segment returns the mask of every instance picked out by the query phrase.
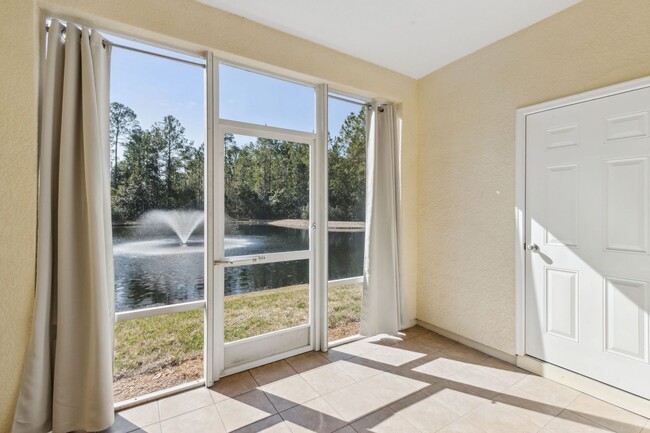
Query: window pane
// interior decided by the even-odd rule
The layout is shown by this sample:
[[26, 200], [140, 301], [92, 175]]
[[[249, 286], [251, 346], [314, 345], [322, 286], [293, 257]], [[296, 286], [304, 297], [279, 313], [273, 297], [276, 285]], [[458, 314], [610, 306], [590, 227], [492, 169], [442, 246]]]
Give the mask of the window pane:
[[203, 350], [204, 310], [188, 311], [160, 316], [125, 321], [116, 323], [115, 332], [114, 367], [114, 401], [119, 402], [191, 381], [200, 379], [204, 376], [203, 363]]
[[[328, 279], [333, 280], [362, 276], [363, 271], [365, 234], [366, 180], [366, 109], [356, 104], [329, 98], [328, 187], [328, 199], [329, 203], [328, 216], [329, 221], [328, 238]], [[362, 284], [351, 284], [328, 289], [328, 337], [331, 341], [358, 334], [362, 301]]]
[[309, 323], [309, 259], [225, 268], [225, 300], [224, 305], [225, 341], [229, 342], [291, 327]]
[[114, 257], [116, 296], [116, 311], [119, 312], [142, 308], [200, 300], [204, 298], [203, 257], [203, 227], [197, 227], [185, 245], [181, 245], [177, 235], [171, 228], [153, 223], [149, 230], [146, 223], [135, 225], [117, 225], [113, 227]]
[[354, 228], [349, 231], [334, 231], [331, 227], [328, 236], [328, 264], [329, 268], [328, 273], [328, 280], [334, 280], [362, 276], [363, 270], [365, 231]]
[[309, 250], [309, 145], [256, 137], [226, 134], [224, 138], [225, 144], [225, 206], [226, 212], [225, 235], [225, 256], [304, 250]]
[[[126, 50], [114, 48], [112, 52], [111, 73], [111, 158], [112, 208], [117, 312], [141, 308], [203, 299], [204, 281], [203, 269], [204, 257], [203, 233], [204, 159], [204, 72], [202, 68]], [[127, 41], [119, 42], [133, 45]]]
[[306, 86], [233, 67], [228, 65], [220, 64], [219, 69], [219, 118], [308, 132], [315, 132], [315, 92], [313, 87]]
[[328, 172], [329, 228], [329, 268], [328, 275], [330, 280], [360, 276], [363, 270], [365, 225], [366, 163], [366, 110], [354, 104], [329, 98], [329, 114]]
[[332, 341], [359, 334], [362, 297], [362, 283], [357, 284], [351, 284], [328, 289], [328, 340]]

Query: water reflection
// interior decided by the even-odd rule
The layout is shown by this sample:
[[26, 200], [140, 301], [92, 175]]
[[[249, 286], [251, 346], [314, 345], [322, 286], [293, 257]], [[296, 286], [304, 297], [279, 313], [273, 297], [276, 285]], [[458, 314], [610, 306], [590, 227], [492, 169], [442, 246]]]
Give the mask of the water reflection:
[[280, 262], [263, 264], [239, 266], [225, 269], [225, 295], [240, 294], [250, 292], [291, 286], [301, 284], [305, 284], [309, 282], [309, 260], [295, 260], [297, 261]]
[[[250, 255], [279, 252], [302, 251], [309, 249], [309, 234], [308, 230], [304, 230], [289, 228], [266, 225], [240, 224], [231, 224], [226, 224], [225, 231], [226, 240], [225, 251], [225, 256], [244, 255]], [[230, 241], [245, 241], [249, 243], [246, 247], [240, 248], [235, 248], [227, 242]]]
[[[202, 228], [198, 229], [189, 239], [186, 245], [180, 245], [175, 234], [170, 231], [145, 232], [134, 226], [117, 226], [113, 228], [116, 289], [116, 311], [123, 311], [157, 305], [162, 305], [203, 299], [204, 280], [203, 259], [204, 249]], [[226, 241], [226, 255], [242, 255], [305, 250], [309, 249], [309, 232], [305, 230], [262, 225], [230, 224]], [[309, 279], [308, 260], [295, 261], [228, 268], [225, 274], [226, 282], [225, 287], [227, 295], [307, 283]], [[329, 232], [329, 279], [347, 278], [361, 275], [363, 264], [364, 232]]]

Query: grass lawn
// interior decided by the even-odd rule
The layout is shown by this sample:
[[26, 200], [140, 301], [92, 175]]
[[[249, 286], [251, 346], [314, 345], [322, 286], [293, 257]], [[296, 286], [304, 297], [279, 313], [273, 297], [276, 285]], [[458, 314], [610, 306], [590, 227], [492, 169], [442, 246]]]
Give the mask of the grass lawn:
[[[115, 381], [133, 379], [141, 376], [149, 378], [162, 370], [201, 358], [203, 354], [203, 310], [192, 311], [127, 321], [117, 323], [115, 331]], [[308, 289], [306, 285], [300, 285], [277, 289], [230, 296], [225, 299], [225, 341], [232, 341], [306, 323], [308, 322]], [[331, 340], [358, 333], [361, 305], [361, 284], [343, 286], [330, 290], [328, 297], [329, 325], [328, 335]]]
[[178, 365], [187, 360], [202, 356], [203, 346], [203, 310], [192, 311], [126, 321], [116, 323], [115, 331], [114, 360], [114, 380], [154, 372], [170, 366]]
[[276, 289], [253, 292], [240, 295], [232, 295], [225, 298], [224, 307], [225, 332], [224, 337], [226, 342], [236, 341], [241, 339], [308, 323], [309, 319], [309, 294], [307, 285], [297, 285]]

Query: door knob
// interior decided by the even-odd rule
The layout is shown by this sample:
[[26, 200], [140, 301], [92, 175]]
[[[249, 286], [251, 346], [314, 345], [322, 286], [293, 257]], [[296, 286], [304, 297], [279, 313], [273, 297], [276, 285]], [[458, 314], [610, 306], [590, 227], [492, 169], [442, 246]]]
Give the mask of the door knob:
[[540, 250], [539, 249], [538, 245], [533, 243], [526, 246], [526, 249], [532, 252], [536, 252]]

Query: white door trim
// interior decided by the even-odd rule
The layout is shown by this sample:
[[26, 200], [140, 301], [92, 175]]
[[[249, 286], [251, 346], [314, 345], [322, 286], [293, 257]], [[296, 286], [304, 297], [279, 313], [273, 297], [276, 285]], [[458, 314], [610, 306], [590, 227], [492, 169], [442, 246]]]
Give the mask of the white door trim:
[[224, 355], [223, 324], [221, 319], [223, 315], [223, 293], [215, 292], [215, 282], [223, 278], [223, 268], [214, 266], [214, 261], [224, 253], [224, 247], [222, 239], [218, 234], [223, 232], [223, 218], [218, 219], [214, 216], [224, 211], [221, 199], [224, 193], [224, 187], [222, 183], [214, 180], [223, 178], [223, 145], [218, 145], [224, 141], [220, 136], [220, 132], [218, 120], [219, 108], [219, 59], [209, 50], [207, 61], [207, 108], [208, 115], [207, 124], [206, 157], [206, 218], [208, 230], [206, 234], [208, 247], [205, 252], [206, 264], [205, 276], [209, 284], [209, 290], [206, 299], [207, 321], [204, 335], [206, 358], [206, 386], [212, 386], [214, 382], [218, 380], [224, 368]]
[[[219, 65], [223, 64], [279, 79], [296, 82], [290, 78], [247, 67], [237, 66], [211, 53], [210, 68], [213, 76], [211, 124], [213, 128], [212, 140], [213, 144], [212, 175], [213, 195], [213, 217], [224, 214], [224, 183], [217, 180], [224, 179], [224, 148], [223, 135], [228, 133], [267, 138], [309, 145], [310, 164], [309, 227], [310, 246], [308, 250], [226, 257], [223, 240], [224, 220], [220, 217], [214, 222], [212, 259], [209, 263], [213, 277], [213, 325], [214, 335], [211, 339], [213, 346], [211, 350], [213, 354], [211, 383], [225, 376], [307, 351], [320, 349], [319, 325], [322, 317], [326, 317], [326, 303], [321, 302], [321, 293], [327, 286], [326, 271], [322, 269], [322, 238], [327, 242], [327, 224], [322, 222], [326, 216], [327, 206], [322, 204], [322, 200], [327, 194], [327, 183], [322, 180], [327, 174], [327, 121], [322, 119], [327, 108], [327, 92], [327, 85], [295, 82], [314, 89], [315, 95], [316, 132], [307, 132], [220, 118], [219, 113]], [[281, 330], [232, 342], [225, 343], [224, 307], [225, 297], [223, 291], [224, 268], [256, 263], [269, 263], [309, 259], [309, 324]], [[306, 344], [274, 354], [280, 341], [291, 343], [306, 336]], [[251, 347], [270, 348], [267, 354], [255, 359], [239, 361], [246, 353], [251, 352]], [[277, 338], [276, 345], [269, 345], [270, 338]], [[318, 280], [324, 278], [324, 283]]]
[[516, 146], [515, 169], [515, 296], [516, 343], [515, 350], [517, 356], [526, 356], [525, 334], [526, 320], [525, 312], [526, 254], [524, 247], [526, 239], [526, 118], [530, 115], [549, 110], [585, 102], [650, 87], [650, 76], [558, 99], [553, 100], [518, 109], [516, 113]]
[[314, 285], [313, 296], [313, 315], [312, 319], [313, 327], [311, 338], [313, 350], [318, 351], [326, 351], [328, 347], [328, 222], [328, 132], [329, 92], [327, 84], [321, 84], [316, 87], [316, 137], [313, 152], [315, 159], [313, 174], [313, 193], [316, 197], [313, 201], [312, 220], [316, 228], [313, 232], [314, 240], [312, 247], [314, 264], [312, 268], [314, 273], [312, 280]]

